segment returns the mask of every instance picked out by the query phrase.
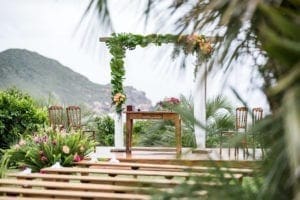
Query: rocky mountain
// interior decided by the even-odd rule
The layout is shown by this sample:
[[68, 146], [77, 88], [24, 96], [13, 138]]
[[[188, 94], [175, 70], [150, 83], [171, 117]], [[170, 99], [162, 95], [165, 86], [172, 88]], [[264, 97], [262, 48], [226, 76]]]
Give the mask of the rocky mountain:
[[[112, 111], [111, 105], [110, 86], [109, 84], [105, 85], [97, 84], [92, 82], [87, 78], [80, 74], [73, 71], [69, 68], [60, 64], [58, 61], [47, 58], [37, 53], [26, 50], [18, 49], [10, 49], [0, 53], [0, 90], [11, 87], [15, 87], [27, 92], [35, 98], [42, 99], [49, 102], [49, 99], [55, 99], [58, 103], [66, 105], [79, 105], [84, 104], [96, 111], [106, 113]], [[128, 85], [125, 89], [127, 100], [126, 104], [130, 104], [142, 109], [146, 110], [151, 108], [151, 102], [145, 95], [144, 91], [139, 91]]]

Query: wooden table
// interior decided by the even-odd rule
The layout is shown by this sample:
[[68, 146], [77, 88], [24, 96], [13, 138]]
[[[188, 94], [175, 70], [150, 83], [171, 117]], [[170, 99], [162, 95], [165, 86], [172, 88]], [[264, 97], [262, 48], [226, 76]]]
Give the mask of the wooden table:
[[127, 111], [126, 114], [126, 153], [131, 153], [132, 141], [133, 121], [135, 119], [141, 119], [162, 120], [170, 120], [174, 122], [175, 128], [176, 146], [176, 150], [177, 154], [181, 154], [181, 149], [182, 145], [181, 138], [181, 121], [180, 116], [179, 114], [174, 112], [160, 111], [156, 112], [142, 111], [137, 111], [139, 112], [133, 111]]

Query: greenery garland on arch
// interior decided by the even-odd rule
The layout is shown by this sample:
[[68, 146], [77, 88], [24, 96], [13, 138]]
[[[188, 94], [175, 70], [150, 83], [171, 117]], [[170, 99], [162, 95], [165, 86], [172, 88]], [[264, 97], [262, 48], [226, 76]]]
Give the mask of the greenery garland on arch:
[[117, 114], [122, 112], [122, 105], [126, 102], [126, 97], [124, 93], [123, 85], [123, 81], [125, 76], [124, 59], [126, 54], [126, 50], [134, 50], [137, 46], [144, 47], [148, 46], [150, 44], [154, 44], [158, 46], [162, 44], [170, 43], [174, 43], [175, 45], [174, 53], [178, 53], [182, 49], [185, 54], [191, 54], [196, 53], [200, 58], [205, 59], [210, 57], [213, 51], [211, 43], [202, 35], [175, 35], [167, 34], [163, 35], [157, 34], [145, 35], [147, 36], [128, 33], [114, 34], [105, 41], [106, 44], [112, 57], [110, 62], [111, 72], [111, 84], [112, 88], [111, 92], [113, 105], [115, 105]]

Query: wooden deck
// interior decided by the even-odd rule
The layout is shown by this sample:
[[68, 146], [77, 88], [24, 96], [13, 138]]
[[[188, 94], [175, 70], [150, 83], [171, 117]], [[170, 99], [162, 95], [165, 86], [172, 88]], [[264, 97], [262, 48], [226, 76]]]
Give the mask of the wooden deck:
[[183, 183], [198, 188], [193, 192], [200, 198], [209, 198], [211, 188], [222, 187], [234, 187], [243, 183], [243, 177], [253, 177], [257, 171], [260, 160], [251, 158], [250, 156], [243, 160], [242, 150], [238, 158], [228, 156], [228, 149], [223, 149], [224, 156], [218, 155], [219, 149], [194, 150], [182, 148], [182, 153], [179, 157], [175, 148], [133, 148], [131, 153], [125, 153], [125, 148], [120, 150], [113, 149], [109, 147], [97, 147], [96, 152], [90, 155], [90, 159], [75, 163], [76, 167], [43, 168], [40, 173], [32, 173], [28, 174], [20, 173], [9, 173], [5, 179], [0, 179], [0, 199], [88, 199], [98, 200], [107, 199], [152, 199], [151, 195], [162, 192], [163, 193], [172, 195], [176, 190], [177, 186]]
[[96, 147], [96, 157], [100, 160], [108, 160], [112, 158], [115, 158], [121, 162], [136, 162], [141, 163], [164, 164], [182, 164], [186, 165], [211, 166], [241, 167], [246, 168], [251, 168], [261, 161], [261, 153], [260, 149], [255, 149], [255, 160], [253, 157], [253, 150], [249, 148], [249, 153], [250, 155], [243, 159], [243, 151], [240, 149], [239, 154], [235, 159], [234, 154], [234, 150], [232, 147], [230, 156], [227, 148], [223, 148], [221, 156], [219, 153], [219, 148], [201, 149], [182, 148], [182, 154], [178, 156], [175, 148], [157, 147], [133, 147], [131, 153], [125, 153], [125, 149], [116, 149], [112, 147]]

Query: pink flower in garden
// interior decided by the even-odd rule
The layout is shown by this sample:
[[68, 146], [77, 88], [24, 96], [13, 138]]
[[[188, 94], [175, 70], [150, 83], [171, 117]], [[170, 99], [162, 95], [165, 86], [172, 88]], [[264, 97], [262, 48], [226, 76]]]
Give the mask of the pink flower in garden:
[[36, 143], [40, 143], [41, 141], [40, 137], [36, 136], [33, 138], [33, 141]]
[[81, 158], [76, 152], [73, 159], [74, 162], [78, 162], [81, 161]]
[[48, 160], [46, 156], [42, 156], [41, 158], [42, 159], [40, 160], [44, 162]]
[[163, 103], [175, 104], [179, 104], [180, 102], [180, 100], [174, 97], [170, 97], [172, 98], [165, 98]]
[[42, 140], [45, 144], [48, 140], [48, 137], [49, 136], [45, 135], [42, 137]]
[[70, 152], [70, 148], [66, 145], [65, 144], [62, 148], [62, 150], [65, 154], [69, 154]]
[[164, 98], [164, 100], [159, 102], [158, 105], [159, 106], [158, 109], [164, 109], [171, 110], [177, 106], [180, 102], [181, 101], [177, 98], [173, 97], [169, 98]]
[[180, 103], [179, 99], [175, 98], [176, 97], [171, 97], [169, 101], [170, 102], [174, 104], [179, 104]]
[[17, 143], [14, 147], [16, 148], [14, 149], [19, 149], [20, 147], [19, 143], [18, 145]]

